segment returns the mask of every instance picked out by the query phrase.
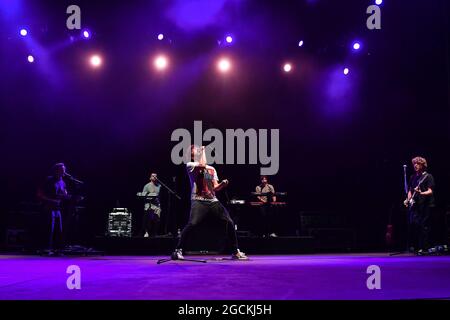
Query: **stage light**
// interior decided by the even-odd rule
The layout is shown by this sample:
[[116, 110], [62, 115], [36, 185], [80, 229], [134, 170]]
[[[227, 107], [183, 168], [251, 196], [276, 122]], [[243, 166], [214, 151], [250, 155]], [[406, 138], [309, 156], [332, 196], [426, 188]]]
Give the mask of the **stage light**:
[[33, 56], [32, 55], [28, 55], [27, 59], [29, 63], [33, 63], [35, 60]]
[[349, 71], [348, 67], [347, 69], [346, 67], [343, 72], [345, 74], [343, 75], [348, 75]]
[[381, 5], [383, 1], [381, 0], [376, 0], [375, 3], [377, 5]]
[[91, 38], [90, 37], [91, 35], [89, 31], [88, 30], [84, 30], [82, 34], [85, 39]]
[[220, 59], [217, 65], [219, 71], [224, 73], [229, 71], [231, 67], [231, 64], [229, 60], [224, 58]]
[[292, 69], [292, 65], [288, 63], [286, 63], [285, 65], [284, 63], [283, 70], [286, 72], [290, 72]]
[[161, 40], [160, 41], [164, 39], [164, 35], [161, 33], [162, 34], [158, 34], [157, 38], [159, 39], [157, 40]]
[[233, 42], [233, 38], [231, 36], [227, 36], [226, 38], [226, 42], [228, 43], [232, 43]]
[[302, 41], [301, 39], [298, 44], [299, 47], [302, 47], [304, 43], [303, 39]]
[[353, 49], [355, 50], [359, 50], [361, 47], [360, 43], [359, 42], [355, 42], [353, 45]]
[[159, 56], [157, 56], [154, 61], [154, 66], [155, 66], [157, 70], [163, 70], [167, 68], [168, 64], [168, 60], [165, 56], [161, 55]]
[[28, 32], [26, 29], [21, 29], [20, 31], [20, 35], [24, 37], [27, 36]]
[[102, 63], [102, 61], [101, 57], [97, 55], [92, 55], [94, 56], [91, 56], [90, 60], [90, 64], [95, 68], [99, 67]]

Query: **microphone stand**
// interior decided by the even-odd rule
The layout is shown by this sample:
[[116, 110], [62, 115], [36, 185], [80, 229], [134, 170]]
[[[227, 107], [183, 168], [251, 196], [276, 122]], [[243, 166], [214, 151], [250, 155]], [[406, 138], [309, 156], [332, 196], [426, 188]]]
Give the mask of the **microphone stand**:
[[[166, 222], [164, 228], [164, 233], [167, 234], [168, 228], [169, 223], [172, 218], [172, 210], [171, 206], [172, 202], [171, 196], [173, 195], [179, 200], [181, 200], [181, 197], [174, 191], [169, 187], [162, 181], [158, 178], [156, 178], [157, 182], [159, 182], [168, 192], [168, 198], [167, 213], [167, 217]], [[175, 177], [173, 177], [173, 181], [175, 182]]]
[[[104, 251], [99, 251], [95, 249], [86, 247], [83, 245], [74, 244], [71, 242], [82, 242], [80, 243], [86, 242], [86, 238], [82, 239], [79, 235], [79, 231], [82, 226], [83, 222], [82, 218], [79, 213], [77, 203], [80, 201], [85, 199], [85, 195], [81, 196], [80, 189], [85, 183], [85, 182], [77, 179], [70, 174], [65, 173], [63, 177], [67, 178], [71, 182], [75, 184], [74, 186], [77, 192], [72, 195], [76, 197], [75, 203], [70, 205], [68, 213], [69, 213], [65, 219], [65, 225], [63, 230], [63, 234], [65, 234], [66, 240], [65, 247], [61, 252], [68, 255], [81, 255], [85, 256], [90, 255], [104, 255]], [[84, 192], [81, 194], [85, 194]]]
[[77, 184], [84, 184], [84, 182], [77, 179], [72, 176], [72, 175], [65, 173], [64, 176], [68, 178], [71, 181]]
[[173, 194], [178, 200], [181, 200], [181, 197], [174, 191], [170, 188], [162, 181], [158, 178], [155, 179], [165, 188], [169, 191], [169, 194]]
[[[407, 221], [406, 222], [406, 250], [404, 251], [397, 252], [389, 254], [391, 255], [389, 256], [393, 256], [405, 253], [410, 253], [410, 247], [409, 249], [410, 241], [410, 234], [411, 230], [410, 223], [410, 215], [411, 217], [410, 207], [407, 208], [406, 217]], [[404, 190], [407, 198], [408, 198], [408, 187], [407, 176], [406, 172], [407, 166], [403, 165], [404, 186]]]
[[[181, 200], [181, 197], [174, 191], [158, 178], [157, 179], [157, 180], [163, 187], [167, 189], [169, 193], [168, 196], [168, 215], [170, 218], [171, 214], [171, 207], [170, 209], [171, 203], [171, 195], [173, 195], [179, 200]], [[208, 262], [206, 260], [188, 259], [184, 258], [186, 259], [180, 260], [175, 260], [176, 261], [188, 261], [193, 262], [204, 263]], [[171, 257], [169, 258], [159, 259], [156, 264], [160, 264], [174, 260]], [[174, 180], [175, 182], [175, 178], [174, 176]]]

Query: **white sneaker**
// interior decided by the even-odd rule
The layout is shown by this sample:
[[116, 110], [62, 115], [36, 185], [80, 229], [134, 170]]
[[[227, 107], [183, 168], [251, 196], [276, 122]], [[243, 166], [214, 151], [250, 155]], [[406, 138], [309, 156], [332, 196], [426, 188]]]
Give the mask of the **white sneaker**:
[[144, 234], [144, 238], [149, 237], [149, 234], [147, 232]]
[[182, 249], [177, 249], [172, 253], [171, 258], [173, 260], [184, 260], [184, 258], [182, 254]]
[[274, 233], [272, 233], [268, 236], [274, 238], [278, 236]]
[[242, 252], [238, 249], [232, 256], [232, 259], [239, 260], [248, 260], [248, 257], [244, 254], [246, 253]]

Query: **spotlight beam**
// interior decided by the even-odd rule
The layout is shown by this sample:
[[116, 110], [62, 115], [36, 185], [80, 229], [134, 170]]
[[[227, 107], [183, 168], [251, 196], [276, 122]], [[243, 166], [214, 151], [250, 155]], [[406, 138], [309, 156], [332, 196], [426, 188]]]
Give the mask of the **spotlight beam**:
[[225, 73], [229, 72], [231, 68], [231, 64], [230, 60], [226, 58], [223, 58], [219, 60], [217, 64], [217, 67], [220, 72]]
[[98, 55], [92, 55], [90, 59], [90, 63], [92, 67], [97, 68], [101, 66], [102, 64], [102, 58]]
[[158, 55], [154, 60], [154, 66], [158, 71], [162, 71], [166, 69], [167, 69], [169, 62], [168, 58], [164, 55]]

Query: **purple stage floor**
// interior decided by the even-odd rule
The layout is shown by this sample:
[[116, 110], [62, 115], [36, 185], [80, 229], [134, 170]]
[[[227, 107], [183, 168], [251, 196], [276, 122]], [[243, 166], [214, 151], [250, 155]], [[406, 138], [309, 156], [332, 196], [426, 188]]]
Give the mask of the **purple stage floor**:
[[[249, 261], [213, 260], [218, 257], [207, 257], [209, 263], [202, 263], [171, 261], [160, 265], [155, 264], [160, 257], [134, 257], [125, 256], [91, 257], [66, 257], [52, 258], [32, 256], [20, 256], [6, 255], [0, 256], [0, 299], [162, 299], [197, 300], [236, 299], [289, 300], [312, 299], [389, 299], [450, 298], [450, 256], [432, 257], [398, 256], [390, 257], [386, 254], [330, 254], [328, 255], [297, 255], [251, 256]], [[69, 276], [65, 270], [70, 265], [78, 265], [81, 271], [81, 290], [67, 290], [66, 281]], [[368, 290], [366, 283], [369, 276], [366, 272], [369, 265], [378, 265], [381, 271], [381, 290]]]

